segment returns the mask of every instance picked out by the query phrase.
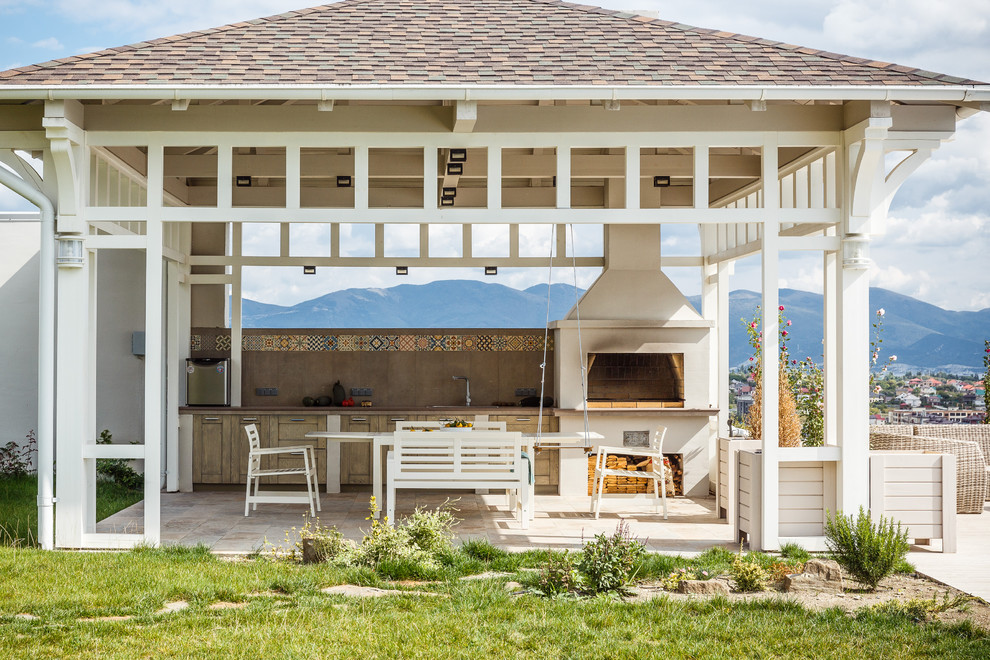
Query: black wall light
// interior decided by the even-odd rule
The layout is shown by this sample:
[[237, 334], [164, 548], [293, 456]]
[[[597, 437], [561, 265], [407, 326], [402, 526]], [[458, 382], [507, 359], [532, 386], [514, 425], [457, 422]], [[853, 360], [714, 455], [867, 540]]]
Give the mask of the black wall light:
[[467, 154], [466, 149], [450, 149], [449, 156], [449, 162], [458, 162], [462, 163], [466, 161]]
[[338, 188], [348, 188], [352, 186], [352, 177], [347, 175], [340, 175], [336, 177], [336, 184]]
[[461, 163], [449, 162], [447, 165], [447, 175], [454, 175], [458, 176], [463, 174], [463, 164]]
[[442, 187], [442, 196], [447, 197], [456, 197], [457, 193], [457, 187]]
[[406, 266], [396, 266], [395, 270], [395, 274], [401, 276], [408, 275], [408, 267]]
[[455, 198], [452, 196], [442, 196], [440, 200], [440, 206], [445, 207], [449, 207], [454, 206], [454, 202]]
[[498, 275], [497, 274], [498, 271], [497, 266], [484, 266], [484, 274], [490, 276]]
[[303, 273], [306, 275], [315, 275], [316, 273], [316, 266], [303, 266]]
[[654, 187], [669, 187], [671, 184], [671, 176], [665, 176], [659, 175], [653, 177], [653, 183]]
[[250, 187], [252, 184], [252, 180], [251, 176], [243, 176], [239, 175], [235, 177], [235, 183], [237, 187]]

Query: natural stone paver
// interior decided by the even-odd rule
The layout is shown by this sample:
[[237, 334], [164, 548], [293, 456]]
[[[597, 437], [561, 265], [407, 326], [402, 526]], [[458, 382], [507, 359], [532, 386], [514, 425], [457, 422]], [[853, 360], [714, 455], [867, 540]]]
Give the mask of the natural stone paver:
[[355, 585], [336, 585], [322, 589], [322, 592], [331, 595], [341, 595], [355, 597], [378, 597], [400, 595], [427, 596], [441, 596], [441, 594], [429, 592], [397, 590], [384, 589]]
[[483, 580], [510, 577], [512, 573], [493, 571], [487, 571], [479, 574], [464, 576], [459, 579], [465, 581]]
[[678, 584], [678, 592], [684, 594], [721, 595], [728, 596], [730, 592], [729, 587], [724, 581], [716, 579], [710, 580], [681, 580]]
[[840, 565], [834, 560], [810, 559], [805, 565], [802, 573], [787, 575], [784, 579], [784, 590], [789, 593], [813, 593], [830, 592], [841, 593], [844, 587]]
[[166, 603], [164, 607], [157, 612], [157, 614], [165, 614], [177, 612], [187, 609], [189, 606], [189, 602], [181, 600], [169, 603]]
[[15, 619], [24, 620], [39, 620], [39, 617], [28, 613], [19, 613], [14, 616]]

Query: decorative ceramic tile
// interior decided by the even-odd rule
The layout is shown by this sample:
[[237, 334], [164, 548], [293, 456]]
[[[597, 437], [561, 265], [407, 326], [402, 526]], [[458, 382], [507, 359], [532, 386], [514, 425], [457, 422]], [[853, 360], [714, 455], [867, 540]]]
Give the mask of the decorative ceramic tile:
[[[541, 352], [544, 346], [544, 336], [539, 334], [353, 334], [247, 334], [242, 337], [242, 350], [249, 352], [322, 352], [345, 351], [377, 352], [388, 351], [475, 352], [484, 351]], [[214, 331], [190, 335], [190, 348], [192, 352], [226, 352], [231, 350], [231, 339], [229, 331]], [[552, 338], [548, 343], [548, 349], [552, 349]]]

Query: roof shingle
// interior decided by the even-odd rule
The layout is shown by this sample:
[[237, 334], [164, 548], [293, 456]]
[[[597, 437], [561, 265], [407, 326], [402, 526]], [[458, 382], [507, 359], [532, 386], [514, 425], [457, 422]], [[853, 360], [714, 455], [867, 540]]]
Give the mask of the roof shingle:
[[280, 85], [469, 84], [542, 85], [794, 85], [831, 86], [938, 85], [983, 84], [976, 81], [745, 36], [554, 0], [346, 0], [336, 3], [0, 72], [0, 85], [47, 85], [58, 86], [132, 84], [236, 85], [263, 82]]

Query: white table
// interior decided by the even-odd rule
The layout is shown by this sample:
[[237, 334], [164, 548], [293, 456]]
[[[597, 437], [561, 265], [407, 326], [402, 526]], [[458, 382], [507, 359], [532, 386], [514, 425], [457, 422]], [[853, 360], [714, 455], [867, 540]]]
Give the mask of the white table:
[[[374, 433], [315, 431], [306, 434], [305, 438], [324, 439], [339, 442], [367, 442], [372, 444], [373, 481], [373, 493], [380, 512], [383, 501], [383, 465], [382, 454], [385, 449], [394, 446], [393, 433]], [[539, 434], [534, 433], [522, 434], [523, 444], [532, 461], [534, 459], [533, 449], [539, 439], [539, 447], [578, 447], [586, 445], [588, 442], [604, 440], [604, 436], [596, 432], [547, 432]], [[327, 492], [334, 492], [339, 492], [339, 465], [337, 473], [337, 489], [331, 491], [330, 476], [333, 467], [328, 459], [327, 464]], [[535, 511], [535, 507], [531, 507], [531, 511]], [[374, 517], [378, 517], [377, 510]]]

